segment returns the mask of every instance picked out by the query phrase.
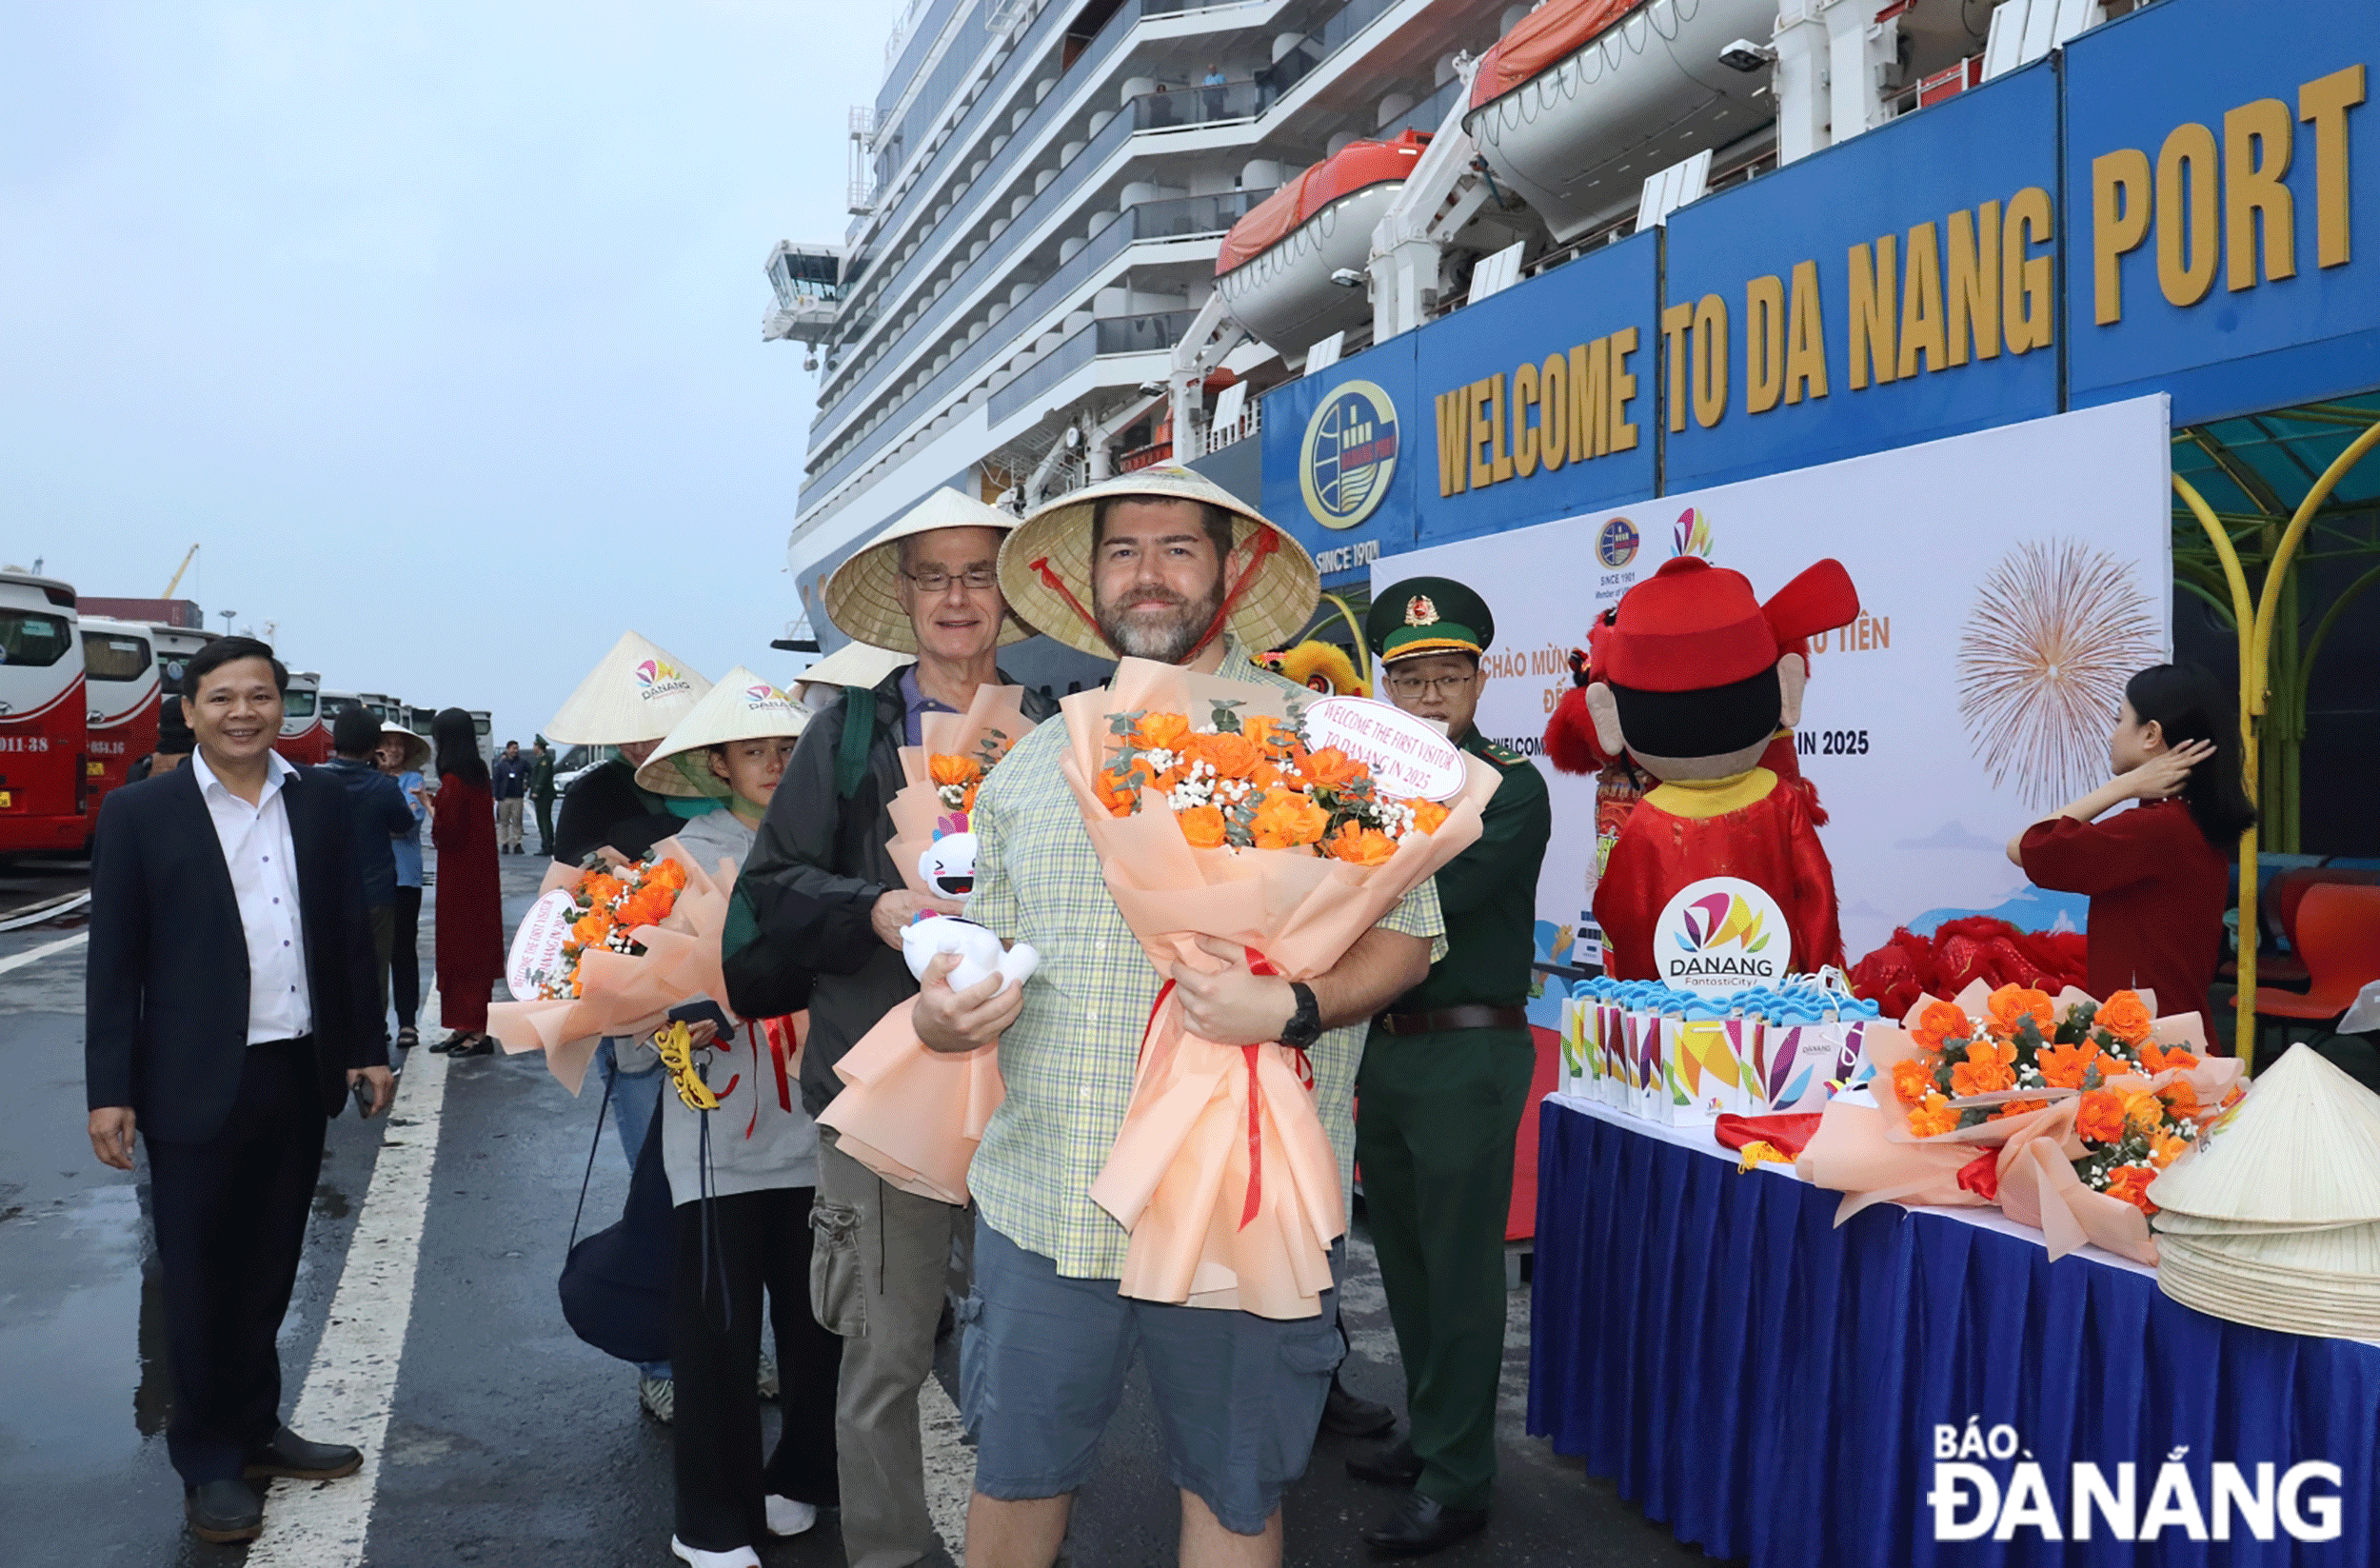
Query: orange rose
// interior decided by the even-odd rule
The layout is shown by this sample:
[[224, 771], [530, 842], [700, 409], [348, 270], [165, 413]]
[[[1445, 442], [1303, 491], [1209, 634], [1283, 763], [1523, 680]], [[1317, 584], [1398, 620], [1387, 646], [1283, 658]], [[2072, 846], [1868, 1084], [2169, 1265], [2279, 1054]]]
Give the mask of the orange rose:
[[676, 861], [664, 860], [653, 865], [645, 880], [647, 885], [652, 885], [674, 891], [684, 888], [687, 879], [685, 868]]
[[2151, 1038], [2152, 1020], [2137, 994], [2130, 990], [2115, 992], [2097, 1011], [2092, 1022], [2125, 1043], [2137, 1047]]
[[625, 884], [617, 878], [602, 871], [587, 874], [581, 886], [581, 895], [598, 908], [606, 906], [617, 901], [625, 889]]
[[2156, 1170], [2134, 1165], [2117, 1167], [2109, 1174], [2108, 1194], [2133, 1205], [2147, 1215], [2154, 1215], [2159, 1209], [2148, 1197], [2147, 1188], [2158, 1174]]
[[1975, 1041], [1966, 1047], [1966, 1061], [1954, 1063], [1953, 1070], [1953, 1091], [1954, 1095], [1966, 1096], [1996, 1092], [2015, 1086], [2013, 1066], [2014, 1049], [2013, 1045], [1986, 1041]]
[[1415, 817], [1413, 831], [1427, 834], [1434, 833], [1450, 816], [1449, 808], [1440, 803], [1427, 800], [1413, 800], [1402, 803], [1413, 810]]
[[1325, 746], [1309, 754], [1301, 769], [1309, 783], [1318, 787], [1343, 788], [1368, 777], [1368, 771], [1362, 764], [1347, 756], [1337, 747]]
[[1137, 770], [1120, 768], [1111, 764], [1099, 775], [1097, 788], [1099, 801], [1115, 818], [1132, 815], [1138, 808], [1141, 778]]
[[2172, 1134], [2158, 1134], [2152, 1139], [2152, 1162], [2161, 1170], [2191, 1148], [2191, 1139]]
[[1250, 744], [1264, 751], [1275, 751], [1284, 748], [1295, 737], [1295, 732], [1279, 721], [1263, 714], [1249, 714], [1242, 719], [1243, 734]]
[[1912, 1059], [1894, 1062], [1892, 1072], [1894, 1093], [1904, 1106], [1915, 1106], [1926, 1094], [1934, 1090], [1935, 1086], [1934, 1076], [1921, 1062]]
[[2084, 1088], [2089, 1069], [2095, 1065], [2104, 1079], [2121, 1065], [2094, 1044], [2087, 1041], [2071, 1044], [2046, 1044], [2038, 1054], [2037, 1062], [2045, 1082], [2053, 1087]]
[[1963, 1011], [1953, 1002], [1929, 1002], [1920, 1015], [1916, 1028], [1912, 1031], [1913, 1037], [1923, 1049], [1940, 1052], [1949, 1041], [1966, 1039], [1972, 1031], [1970, 1022]]
[[2178, 1079], [2155, 1092], [2175, 1118], [2185, 1121], [2194, 1120], [2200, 1112], [2201, 1106], [2194, 1086], [2186, 1079]]
[[2122, 1099], [2111, 1090], [2087, 1091], [2081, 1098], [2075, 1131], [2086, 1141], [2098, 1143], [2114, 1142], [2122, 1137], [2125, 1129], [2125, 1108]]
[[1200, 735], [1191, 736], [1183, 744], [1188, 757], [1213, 766], [1219, 778], [1242, 780], [1250, 778], [1261, 759], [1256, 747], [1242, 736], [1230, 734]]
[[1226, 844], [1226, 824], [1220, 809], [1211, 805], [1199, 805], [1186, 808], [1175, 814], [1186, 840], [1192, 846], [1201, 848], [1219, 848]]
[[1283, 790], [1267, 795], [1257, 809], [1252, 825], [1254, 845], [1263, 849], [1281, 849], [1319, 844], [1328, 827], [1328, 813], [1302, 792]]
[[1931, 1137], [1956, 1130], [1961, 1112], [1950, 1106], [1946, 1099], [1937, 1093], [1929, 1092], [1910, 1114], [1909, 1122], [1912, 1131], [1918, 1137]]
[[2054, 1010], [2050, 997], [2043, 991], [2008, 984], [1992, 992], [1988, 1003], [1991, 1033], [2004, 1038], [2013, 1036], [2027, 1019], [2031, 1019], [2040, 1033], [2047, 1036], [2054, 1029]]
[[2153, 1133], [2163, 1125], [2165, 1121], [2165, 1102], [2152, 1090], [2133, 1090], [2123, 1094], [2124, 1118], [2130, 1126], [2144, 1133]]
[[607, 910], [599, 907], [583, 916], [572, 924], [570, 935], [572, 940], [583, 947], [601, 947], [613, 925], [612, 918]]
[[1366, 867], [1381, 864], [1395, 853], [1395, 841], [1352, 820], [1341, 824], [1338, 834], [1329, 841], [1327, 847], [1331, 856], [1341, 861]]
[[2032, 1113], [2045, 1107], [2050, 1102], [2032, 1100], [2021, 1100], [2007, 1102], [1993, 1111], [1989, 1119], [1995, 1121]]
[[2201, 1063], [2196, 1054], [2179, 1046], [2163, 1046], [2151, 1040], [2139, 1045], [2139, 1058], [2143, 1069], [2152, 1075], [2170, 1070], [2193, 1068]]
[[1190, 733], [1189, 721], [1180, 713], [1152, 711], [1142, 714], [1131, 731], [1131, 744], [1141, 749], [1180, 750]]
[[976, 783], [982, 776], [982, 768], [977, 760], [971, 757], [933, 753], [929, 758], [929, 772], [932, 783], [937, 785], [962, 785]]

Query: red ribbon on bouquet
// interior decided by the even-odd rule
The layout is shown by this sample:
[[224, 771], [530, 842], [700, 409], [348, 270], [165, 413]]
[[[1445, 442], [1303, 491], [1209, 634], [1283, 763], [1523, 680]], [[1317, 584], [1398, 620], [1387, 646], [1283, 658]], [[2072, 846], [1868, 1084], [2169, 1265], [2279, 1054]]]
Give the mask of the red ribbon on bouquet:
[[[1263, 1044], [1248, 1044], [1240, 1047], [1248, 1075], [1248, 1147], [1250, 1175], [1239, 1228], [1245, 1229], [1259, 1213], [1261, 1201], [1261, 1115], [1262, 1102], [1259, 1075], [1259, 1054]], [[1153, 1002], [1139, 1054], [1144, 1058], [1148, 1037], [1176, 982], [1168, 978]], [[1310, 1058], [1304, 1048], [1289, 1047], [1295, 1053], [1299, 1081], [1311, 1093], [1316, 1086]], [[1243, 948], [1252, 974], [1276, 977], [1281, 973], [1255, 947]]]
[[[781, 1109], [790, 1113], [793, 1106], [788, 1067], [790, 1057], [799, 1044], [790, 1015], [757, 1020], [757, 1036], [753, 1024], [747, 1022], [747, 1036], [754, 1053], [754, 1072], [758, 1075], [760, 1042], [764, 1038], [769, 1048]], [[758, 1102], [757, 1097], [744, 1137], [751, 1138], [757, 1128]]]

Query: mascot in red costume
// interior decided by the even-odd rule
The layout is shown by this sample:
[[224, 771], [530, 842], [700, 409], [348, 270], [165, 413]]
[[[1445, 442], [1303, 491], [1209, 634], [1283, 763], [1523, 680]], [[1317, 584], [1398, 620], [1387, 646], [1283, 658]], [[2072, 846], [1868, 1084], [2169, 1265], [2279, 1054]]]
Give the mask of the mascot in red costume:
[[1548, 748], [1558, 765], [1584, 772], [1623, 755], [1658, 782], [1630, 812], [1598, 883], [1594, 910], [1606, 937], [1606, 973], [1619, 979], [1658, 979], [1652, 944], [1656, 923], [1676, 893], [1705, 877], [1735, 877], [1767, 890], [1784, 911], [1792, 939], [1791, 968], [1798, 973], [1843, 962], [1832, 869], [1815, 831], [1822, 818], [1809, 787], [1763, 764], [1780, 743], [1787, 766], [1808, 672], [1805, 640], [1857, 617], [1857, 593], [1838, 562], [1819, 561], [1762, 605], [1744, 575], [1686, 555], [1671, 561], [1623, 597], [1609, 620], [1594, 628], [1583, 685], [1566, 697], [1548, 731]]

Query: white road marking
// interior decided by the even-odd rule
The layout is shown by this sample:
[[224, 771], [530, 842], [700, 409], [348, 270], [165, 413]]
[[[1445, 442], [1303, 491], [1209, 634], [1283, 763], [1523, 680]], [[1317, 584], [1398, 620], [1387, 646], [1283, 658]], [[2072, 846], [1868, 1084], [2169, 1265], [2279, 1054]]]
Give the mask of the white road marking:
[[[289, 1426], [315, 1440], [354, 1444], [363, 1450], [363, 1467], [356, 1477], [327, 1482], [275, 1480], [266, 1500], [264, 1533], [248, 1554], [248, 1568], [353, 1568], [363, 1560], [394, 1393], [408, 1326], [431, 1175], [437, 1152], [449, 1059], [419, 1048], [410, 1052], [391, 1114], [403, 1114], [410, 1125], [388, 1130], [351, 1239], [327, 1322]], [[434, 1038], [442, 1027], [435, 991], [423, 1007], [424, 1038]]]
[[929, 1373], [921, 1391], [920, 1410], [923, 1451], [923, 1478], [929, 1517], [954, 1560], [964, 1562], [967, 1510], [973, 1490], [974, 1454], [962, 1441], [963, 1419], [937, 1377]]
[[47, 944], [24, 951], [0, 960], [0, 974], [35, 963], [51, 955], [80, 945], [88, 941], [89, 933], [86, 929]]

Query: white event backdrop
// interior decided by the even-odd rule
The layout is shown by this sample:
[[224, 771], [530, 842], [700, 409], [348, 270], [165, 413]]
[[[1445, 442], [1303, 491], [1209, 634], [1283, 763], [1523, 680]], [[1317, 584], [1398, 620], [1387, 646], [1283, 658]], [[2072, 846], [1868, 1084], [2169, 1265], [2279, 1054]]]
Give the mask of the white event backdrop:
[[[1814, 642], [1797, 757], [1833, 818], [1822, 835], [1836, 875], [1847, 957], [1854, 962], [1904, 923], [1923, 931], [1962, 913], [1995, 913], [2029, 930], [2083, 924], [2082, 900], [2035, 890], [2002, 853], [2009, 836], [2106, 777], [2106, 740], [2125, 679], [2171, 655], [2169, 405], [2161, 394], [1404, 553], [1373, 565], [1374, 595], [1409, 575], [1443, 575], [1468, 584], [1489, 602], [1497, 625], [1478, 723], [1486, 735], [1533, 756], [1592, 620], [1669, 558], [1690, 550], [1746, 574], [1763, 599], [1820, 557], [1841, 560], [1861, 596], [1861, 620]], [[1539, 757], [1554, 798], [1555, 832], [1537, 891], [1537, 959], [1564, 965], [1593, 899], [1596, 783], [1556, 772]], [[1551, 998], [1532, 1015], [1553, 1023]]]

